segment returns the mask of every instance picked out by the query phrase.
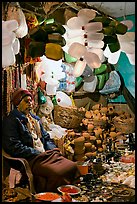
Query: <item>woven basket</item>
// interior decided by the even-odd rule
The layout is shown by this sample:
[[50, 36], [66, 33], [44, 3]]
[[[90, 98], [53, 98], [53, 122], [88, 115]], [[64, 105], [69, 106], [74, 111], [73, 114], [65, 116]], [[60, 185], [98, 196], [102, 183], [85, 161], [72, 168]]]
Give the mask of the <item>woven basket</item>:
[[114, 127], [115, 125], [116, 131], [117, 131], [121, 132], [125, 134], [134, 133], [135, 131], [135, 119], [133, 118], [125, 119], [122, 121], [121, 122], [116, 120], [118, 118], [114, 118], [113, 121]]
[[85, 111], [82, 109], [75, 107], [62, 107], [58, 105], [57, 104], [54, 108], [54, 120], [55, 124], [59, 125], [64, 128], [70, 129], [74, 129], [79, 127], [81, 122], [85, 115]]

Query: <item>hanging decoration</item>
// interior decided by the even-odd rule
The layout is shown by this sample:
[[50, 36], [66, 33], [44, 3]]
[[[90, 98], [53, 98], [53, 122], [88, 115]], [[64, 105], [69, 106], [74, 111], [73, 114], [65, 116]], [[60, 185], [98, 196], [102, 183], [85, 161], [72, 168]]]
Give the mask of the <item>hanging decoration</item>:
[[89, 82], [84, 82], [83, 86], [83, 90], [89, 92], [93, 92], [97, 89], [96, 88], [98, 81], [97, 76], [93, 76], [91, 81]]
[[[112, 64], [116, 64], [120, 56], [121, 51], [125, 52], [129, 59], [130, 63], [134, 64], [134, 46], [133, 39], [128, 43], [123, 42], [127, 35], [130, 35], [126, 32], [131, 29], [133, 25], [132, 21], [123, 21], [119, 22], [119, 21], [113, 18], [106, 15], [100, 14], [99, 12], [92, 9], [87, 9], [82, 9], [78, 12], [76, 17], [70, 18], [64, 26], [67, 32], [63, 35], [66, 40], [66, 44], [63, 48], [64, 52], [68, 53], [68, 54], [77, 59], [75, 65], [73, 74], [77, 77], [82, 75], [87, 64], [91, 69], [98, 69], [104, 61], [108, 58], [108, 62]], [[122, 37], [122, 42], [121, 40]]]
[[[106, 61], [111, 64], [115, 64], [118, 62], [121, 52], [124, 52], [132, 65], [135, 65], [135, 32], [129, 32], [133, 26], [133, 22], [125, 19], [120, 22], [113, 18], [93, 9], [80, 9], [75, 16], [70, 18], [63, 26], [55, 20], [37, 16], [33, 13], [23, 13], [18, 2], [10, 2], [8, 7], [7, 20], [2, 22], [2, 65], [3, 67], [15, 64], [15, 55], [19, 54], [20, 47], [20, 43], [18, 39], [25, 37], [23, 42], [25, 47], [24, 62], [29, 62], [29, 64], [36, 64], [35, 68], [37, 77], [37, 82], [44, 82], [44, 87], [47, 95], [54, 96], [56, 95], [57, 91], [65, 91], [69, 93], [74, 92], [77, 87], [83, 82], [83, 90], [89, 92], [93, 92], [97, 90], [101, 93], [112, 92], [113, 87], [108, 87], [112, 78], [116, 76], [115, 72], [109, 72]], [[67, 69], [63, 72], [62, 59]], [[21, 75], [21, 82], [25, 79], [26, 75]], [[27, 86], [27, 84], [22, 83], [21, 86]], [[41, 95], [40, 89], [38, 90], [40, 97]], [[9, 57], [7, 58], [7, 52]]]
[[120, 35], [118, 35], [119, 43], [120, 41], [121, 52], [124, 52], [128, 58], [130, 63], [133, 65], [135, 65], [135, 32], [127, 32], [126, 34], [122, 36]]
[[58, 105], [62, 107], [65, 107], [72, 106], [72, 101], [70, 97], [65, 93], [61, 91], [57, 91], [56, 96], [56, 100]]
[[31, 13], [25, 13], [26, 22], [28, 27], [29, 31], [39, 25], [38, 19], [37, 18], [35, 14]]
[[40, 88], [39, 86], [38, 88], [38, 104], [42, 104], [46, 103], [47, 100], [46, 97]]
[[67, 63], [66, 66], [66, 92], [71, 93], [69, 92], [74, 92], [75, 90], [75, 82], [76, 78], [73, 74], [73, 69], [74, 69], [73, 65]]
[[44, 55], [48, 58], [54, 60], [59, 60], [63, 58], [63, 54], [62, 45], [63, 47], [66, 43], [65, 39], [61, 36], [65, 33], [65, 29], [61, 24], [49, 19], [44, 19], [42, 23], [39, 23], [35, 15], [32, 16], [32, 17], [28, 15], [27, 17], [27, 21], [29, 28], [29, 37], [24, 40], [28, 41], [26, 42], [25, 53], [25, 61], [29, 60], [29, 62], [31, 57], [33, 60], [33, 64], [36, 60], [34, 59], [36, 59], [43, 56]]
[[2, 66], [5, 67], [12, 65], [14, 65], [16, 61], [16, 59], [15, 55], [16, 55], [19, 53], [20, 49], [20, 42], [18, 38], [22, 38], [26, 36], [28, 33], [28, 27], [26, 21], [25, 16], [18, 2], [10, 2], [7, 7], [6, 20], [4, 21], [2, 21]]
[[121, 52], [124, 52], [128, 58], [130, 63], [133, 65], [135, 65], [135, 33], [133, 32], [128, 32], [123, 35], [117, 35], [120, 45], [120, 49], [116, 52], [112, 53], [109, 48], [108, 45], [106, 47], [104, 51], [104, 56], [108, 58], [108, 62], [111, 64], [116, 64], [118, 62]]
[[65, 62], [70, 63], [78, 61], [77, 60], [77, 59], [73, 57], [66, 52], [64, 50], [63, 55], [64, 53], [64, 58]]
[[103, 89], [98, 91], [102, 94], [108, 94], [118, 92], [120, 88], [121, 84], [121, 82], [119, 74], [114, 70], [115, 71], [111, 71], [109, 77], [109, 78], [106, 82], [103, 88], [101, 88]]
[[18, 23], [18, 27], [15, 31], [16, 35], [17, 38], [21, 38], [25, 37], [28, 33], [28, 27], [27, 25], [25, 16], [20, 6], [19, 2], [10, 2], [8, 6], [7, 14], [6, 16], [6, 20], [16, 20]]
[[19, 52], [20, 47], [20, 43], [18, 39], [17, 37], [16, 39], [16, 35], [14, 31], [18, 28], [18, 22], [15, 20], [10, 20], [6, 21], [2, 21], [2, 67], [4, 67], [9, 66], [14, 64], [16, 60], [15, 55], [17, 55]]
[[21, 88], [26, 89], [27, 88], [26, 79], [26, 74], [21, 73]]
[[62, 66], [61, 68], [62, 60], [57, 60], [59, 61], [49, 59], [45, 56], [43, 55], [41, 58], [42, 61], [38, 63], [40, 63], [39, 69], [43, 70], [44, 73], [40, 76], [41, 80], [46, 82], [46, 89], [47, 95], [55, 95], [58, 87], [59, 87], [59, 80], [63, 78], [65, 78], [65, 73], [63, 71]]
[[81, 77], [76, 77], [75, 82], [75, 89], [79, 87], [83, 81], [83, 78]]
[[83, 45], [79, 43], [73, 43], [70, 47], [68, 51], [70, 55], [71, 55], [76, 58], [77, 58], [77, 61], [74, 67], [73, 75], [76, 77], [77, 77], [81, 76], [84, 71], [85, 68], [87, 64], [91, 68], [97, 68], [101, 66], [101, 62], [99, 58], [96, 54], [91, 52], [87, 52], [86, 47]]
[[121, 21], [121, 23], [127, 26], [128, 30], [128, 31], [132, 29], [133, 25], [133, 22], [130, 20], [125, 20]]
[[63, 61], [61, 65], [62, 69], [62, 73], [63, 71], [65, 75], [65, 77], [59, 80], [59, 88], [58, 86], [57, 91], [66, 91], [67, 85], [66, 79], [67, 77], [67, 72], [66, 71], [67, 67], [66, 69], [67, 66]]
[[84, 81], [88, 80], [89, 77], [93, 75], [93, 69], [91, 69], [87, 64], [85, 68], [85, 69], [82, 75]]
[[[77, 58], [77, 62], [76, 63], [74, 69], [75, 70], [73, 74], [77, 77], [81, 75], [83, 72], [86, 66], [87, 63], [90, 68], [96, 68], [100, 67], [102, 58], [102, 55], [101, 58], [98, 54], [100, 47], [96, 48], [96, 51], [93, 51], [91, 45], [90, 47], [90, 42], [101, 42], [104, 37], [103, 33], [99, 32], [102, 30], [102, 23], [100, 22], [95, 22], [89, 23], [90, 20], [95, 18], [97, 12], [91, 9], [82, 9], [78, 12], [77, 16], [79, 17], [74, 17], [70, 18], [67, 22], [67, 25], [64, 26], [66, 29], [67, 34], [63, 36], [66, 38], [66, 46], [62, 49], [66, 52], [67, 52], [73, 57]], [[103, 51], [102, 54], [103, 56]]]
[[63, 58], [63, 52], [62, 48], [59, 44], [53, 43], [46, 43], [45, 50], [45, 56], [50, 59], [55, 60], [59, 60]]
[[[104, 50], [104, 54], [107, 59], [108, 57], [108, 62], [111, 64], [115, 64], [118, 62], [121, 52], [125, 52], [125, 53], [129, 60], [131, 64], [135, 65], [135, 46], [134, 41], [135, 37], [134, 36], [135, 34], [128, 31], [133, 27], [133, 22], [128, 20], [124, 20], [120, 22], [115, 20], [114, 20], [110, 22], [108, 32], [109, 30], [109, 35], [105, 37], [106, 44], [107, 44], [105, 49]], [[109, 40], [109, 36], [110, 34], [110, 38]], [[130, 49], [131, 51], [131, 52], [129, 51]], [[104, 31], [105, 33], [105, 28]], [[111, 33], [110, 31], [111, 29]], [[126, 47], [126, 51], [125, 49]]]

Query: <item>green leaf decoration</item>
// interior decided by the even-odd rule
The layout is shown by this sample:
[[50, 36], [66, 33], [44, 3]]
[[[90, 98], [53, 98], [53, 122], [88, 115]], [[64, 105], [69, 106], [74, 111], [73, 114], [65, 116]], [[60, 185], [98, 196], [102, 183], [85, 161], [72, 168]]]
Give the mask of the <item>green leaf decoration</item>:
[[105, 74], [100, 74], [102, 75], [97, 75], [98, 82], [97, 87], [98, 90], [100, 90], [104, 87], [105, 83]]
[[75, 80], [75, 88], [76, 88], [80, 85], [83, 80], [83, 78], [81, 77], [77, 77]]
[[64, 53], [64, 58], [67, 63], [69, 63], [76, 62], [78, 60], [67, 53], [65, 51]]
[[119, 50], [120, 49], [120, 45], [118, 39], [117, 42], [113, 43], [109, 43], [108, 45], [111, 52], [113, 53]]
[[41, 25], [47, 20], [45, 18], [41, 16], [37, 16], [38, 24]]
[[120, 23], [116, 26], [115, 30], [116, 28], [116, 33], [119, 34], [124, 35], [127, 31], [128, 30], [127, 26], [121, 23]]
[[63, 38], [65, 37], [63, 37], [58, 33], [54, 33], [52, 34], [48, 34], [48, 42], [50, 43], [54, 43], [58, 44], [63, 47], [64, 46], [66, 45], [66, 40]]
[[109, 35], [110, 36], [114, 34], [115, 34], [115, 30], [114, 27], [110, 26], [106, 26], [108, 27], [104, 27], [102, 30], [103, 34], [107, 35], [108, 36]]
[[116, 20], [112, 20], [109, 25], [110, 26], [116, 27], [119, 23], [120, 22]]
[[105, 70], [106, 72], [107, 66], [106, 64], [100, 64], [102, 65], [98, 68], [94, 69], [94, 73], [95, 75], [103, 73]]
[[35, 41], [47, 43], [48, 41], [48, 32], [45, 31], [42, 27], [43, 26], [38, 26], [34, 28], [33, 28], [29, 34], [30, 34], [30, 38]]
[[29, 45], [28, 51], [28, 55], [32, 57], [33, 58], [40, 57], [44, 55], [45, 51], [45, 43], [41, 42], [39, 42], [31, 41]]
[[97, 16], [91, 21], [89, 22], [102, 22], [103, 26], [106, 27], [104, 26], [109, 26], [110, 22], [111, 24], [112, 19], [110, 17], [104, 16]]
[[57, 23], [52, 23], [48, 24], [44, 24], [46, 25], [42, 26], [42, 29], [48, 33], [48, 34], [57, 33], [61, 34], [62, 36], [66, 31], [66, 30], [61, 24]]
[[47, 100], [45, 96], [41, 90], [40, 89], [39, 87], [38, 92], [38, 104], [43, 104], [47, 102]]
[[52, 99], [52, 101], [53, 105], [57, 105], [57, 102], [56, 97], [55, 95]]
[[106, 82], [109, 78], [109, 73], [107, 71], [105, 74], [105, 80]]
[[52, 18], [48, 19], [47, 18], [44, 22], [47, 24], [45, 25], [53, 23], [56, 21]]
[[116, 43], [118, 41], [117, 36], [115, 33], [114, 35], [110, 36], [104, 36], [104, 43], [107, 44]]

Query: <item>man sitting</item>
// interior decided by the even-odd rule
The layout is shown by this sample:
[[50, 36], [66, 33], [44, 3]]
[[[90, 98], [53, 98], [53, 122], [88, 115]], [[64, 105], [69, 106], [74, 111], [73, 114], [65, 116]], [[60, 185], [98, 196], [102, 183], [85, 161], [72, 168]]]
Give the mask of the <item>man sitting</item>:
[[32, 108], [33, 104], [33, 97], [31, 93], [27, 90], [20, 88], [13, 93], [12, 102], [13, 102], [14, 108], [8, 115], [3, 118], [3, 127], [2, 125], [3, 130], [2, 137], [3, 147], [5, 151], [9, 154], [14, 157], [21, 157], [26, 159], [29, 163], [34, 177], [43, 177], [43, 183], [45, 179], [45, 186], [38, 190], [39, 192], [45, 191], [49, 191], [56, 192], [58, 186], [65, 184], [70, 184], [74, 183], [76, 179], [80, 176], [77, 166], [76, 162], [71, 161], [64, 157], [60, 151], [56, 146], [48, 133], [44, 129], [40, 121], [39, 117], [31, 113]]

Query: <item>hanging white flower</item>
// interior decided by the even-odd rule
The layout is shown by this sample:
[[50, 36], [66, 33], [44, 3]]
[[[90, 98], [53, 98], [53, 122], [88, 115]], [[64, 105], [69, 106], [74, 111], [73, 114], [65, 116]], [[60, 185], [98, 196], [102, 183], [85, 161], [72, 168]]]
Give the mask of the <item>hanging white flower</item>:
[[57, 81], [65, 77], [65, 72], [64, 74], [63, 70], [61, 66], [62, 64], [62, 60], [57, 60], [59, 61], [49, 59], [45, 56], [42, 56], [41, 58], [42, 62], [41, 63], [42, 69], [43, 69], [45, 73], [40, 77], [43, 78], [46, 83], [50, 83], [50, 81], [51, 79], [53, 84], [55, 80], [56, 81]]
[[109, 48], [108, 45], [106, 47], [104, 51], [104, 55], [107, 59], [108, 57], [108, 62], [111, 64], [116, 64], [118, 62], [121, 52], [124, 52], [128, 58], [130, 63], [133, 65], [135, 65], [135, 33], [133, 32], [128, 32], [123, 35], [121, 35], [117, 34], [118, 39], [120, 44], [120, 50], [119, 50], [116, 52], [112, 53]]
[[78, 12], [77, 17], [73, 17], [71, 18], [67, 21], [67, 25], [64, 25], [66, 32], [63, 37], [64, 37], [66, 41], [66, 45], [62, 48], [65, 52], [69, 53], [71, 56], [76, 58], [77, 60], [76, 64], [75, 64], [73, 73], [75, 77], [82, 75], [87, 64], [91, 69], [95, 68], [99, 68], [101, 66], [101, 62], [105, 59], [103, 55], [103, 51], [102, 49], [104, 45], [103, 39], [105, 34], [97, 32], [102, 30], [102, 23], [100, 22], [88, 22], [91, 20], [95, 18], [96, 16], [96, 11], [92, 9], [82, 9]]
[[27, 25], [25, 16], [19, 4], [19, 2], [10, 2], [9, 6], [8, 7], [7, 16], [7, 20], [16, 20], [18, 23], [18, 27], [15, 32], [16, 33], [16, 37], [18, 38], [22, 38], [28, 34], [28, 27]]
[[6, 21], [2, 21], [2, 67], [4, 67], [9, 66], [14, 64], [16, 60], [15, 55], [19, 53], [20, 45], [19, 41], [16, 37], [15, 31], [18, 27], [18, 22], [15, 20], [10, 20]]

